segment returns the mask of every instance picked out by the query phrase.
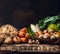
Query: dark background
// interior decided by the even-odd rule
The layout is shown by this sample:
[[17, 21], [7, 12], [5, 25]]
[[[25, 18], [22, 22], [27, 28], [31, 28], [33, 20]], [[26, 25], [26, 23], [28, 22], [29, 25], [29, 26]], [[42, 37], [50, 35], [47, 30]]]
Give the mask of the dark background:
[[0, 26], [4, 24], [10, 24], [14, 26], [19, 29], [26, 26], [27, 27], [28, 27], [30, 23], [34, 23], [34, 24], [38, 23], [38, 21], [44, 17], [49, 16], [55, 15], [59, 15], [60, 13], [60, 1], [58, 0], [0, 0]]

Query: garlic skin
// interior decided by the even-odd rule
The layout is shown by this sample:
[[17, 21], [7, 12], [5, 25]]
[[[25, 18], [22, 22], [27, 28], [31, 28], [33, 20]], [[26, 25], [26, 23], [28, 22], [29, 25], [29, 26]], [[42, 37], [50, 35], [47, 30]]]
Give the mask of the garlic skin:
[[32, 40], [30, 39], [28, 39], [28, 44], [32, 44]]
[[11, 37], [7, 37], [4, 41], [3, 43], [7, 44], [11, 44], [13, 42]]

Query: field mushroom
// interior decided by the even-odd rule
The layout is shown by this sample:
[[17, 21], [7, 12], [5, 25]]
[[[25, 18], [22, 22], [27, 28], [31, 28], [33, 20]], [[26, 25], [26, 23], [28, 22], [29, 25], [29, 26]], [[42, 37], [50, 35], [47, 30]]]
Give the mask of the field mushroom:
[[57, 38], [59, 38], [60, 37], [60, 33], [58, 32], [54, 32], [53, 35]]
[[47, 33], [48, 31], [49, 30], [44, 30], [43, 33]]
[[44, 38], [50, 38], [51, 35], [49, 33], [45, 33], [43, 37]]

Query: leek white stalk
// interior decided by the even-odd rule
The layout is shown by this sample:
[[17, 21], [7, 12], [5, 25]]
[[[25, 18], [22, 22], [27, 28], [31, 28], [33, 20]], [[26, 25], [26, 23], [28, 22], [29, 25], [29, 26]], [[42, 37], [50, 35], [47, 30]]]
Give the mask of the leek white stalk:
[[31, 29], [34, 33], [39, 31], [39, 29], [36, 25], [32, 24], [30, 24]]

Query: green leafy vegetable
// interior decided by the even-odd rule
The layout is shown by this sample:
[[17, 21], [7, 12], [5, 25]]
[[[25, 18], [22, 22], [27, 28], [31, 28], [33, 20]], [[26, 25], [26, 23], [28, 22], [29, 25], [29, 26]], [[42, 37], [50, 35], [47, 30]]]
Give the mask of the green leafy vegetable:
[[28, 26], [27, 31], [32, 39], [33, 37], [34, 39], [34, 34], [30, 27], [29, 28]]
[[58, 30], [57, 25], [58, 24], [49, 24], [47, 30], [51, 30], [51, 29], [55, 31], [57, 31]]
[[[53, 27], [53, 29], [57, 31], [58, 30], [60, 29], [60, 16], [50, 16], [52, 17], [48, 17], [41, 19], [43, 20], [39, 20], [38, 26], [40, 27], [38, 28], [43, 30], [48, 28], [49, 29]], [[57, 25], [54, 25], [55, 24]], [[50, 26], [50, 27], [49, 28], [49, 26]]]

